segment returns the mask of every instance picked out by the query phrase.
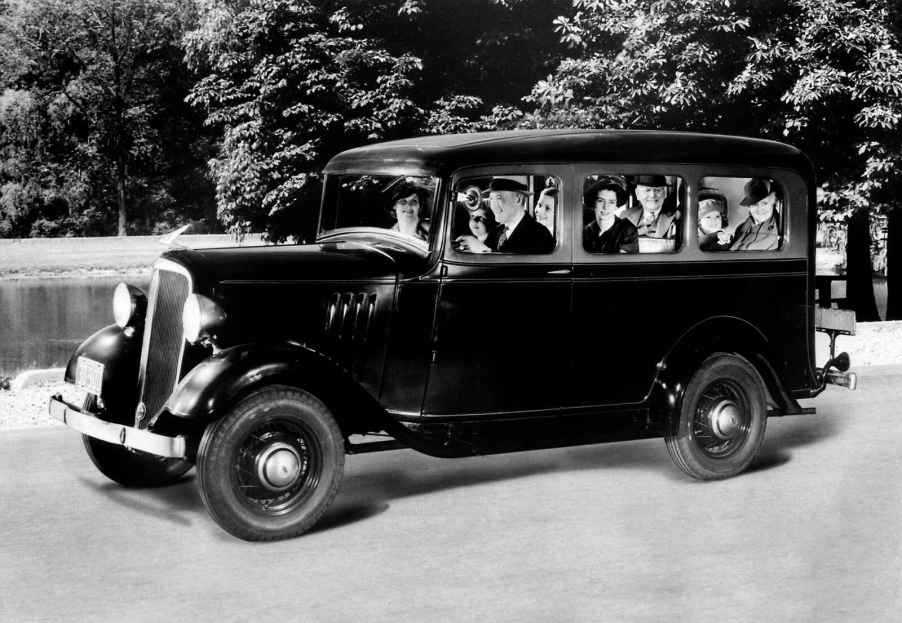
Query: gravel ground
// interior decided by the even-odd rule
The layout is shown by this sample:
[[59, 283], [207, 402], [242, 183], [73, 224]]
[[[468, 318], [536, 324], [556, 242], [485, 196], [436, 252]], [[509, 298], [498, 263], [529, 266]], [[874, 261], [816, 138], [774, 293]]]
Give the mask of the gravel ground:
[[[45, 426], [63, 426], [58, 422], [50, 418], [47, 412], [48, 398], [58, 392], [72, 404], [80, 405], [84, 396], [83, 392], [70, 385], [62, 383], [42, 383], [18, 391], [0, 390], [0, 431], [5, 430]], [[859, 323], [856, 336], [840, 336], [837, 341], [837, 351], [848, 351], [854, 369], [868, 366], [902, 364], [902, 321]], [[816, 361], [822, 365], [827, 358], [828, 338], [818, 332], [816, 345], [817, 349]]]

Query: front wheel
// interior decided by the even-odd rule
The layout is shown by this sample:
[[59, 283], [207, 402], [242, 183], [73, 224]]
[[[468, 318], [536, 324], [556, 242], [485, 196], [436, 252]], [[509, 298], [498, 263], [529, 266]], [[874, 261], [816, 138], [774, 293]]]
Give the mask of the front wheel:
[[665, 437], [667, 448], [675, 464], [687, 474], [700, 480], [713, 480], [731, 477], [745, 470], [758, 453], [765, 435], [767, 412], [765, 389], [761, 377], [752, 365], [742, 357], [728, 354], [717, 354], [706, 359], [687, 385], [679, 410], [670, 421]]
[[221, 419], [208, 427], [202, 438], [197, 458], [198, 482], [201, 496], [211, 516], [226, 532], [246, 540], [272, 540], [300, 535], [314, 525], [334, 499], [343, 476], [344, 458], [344, 442], [342, 434], [327, 407], [314, 396], [304, 391], [284, 386], [274, 386], [257, 391], [243, 400]]

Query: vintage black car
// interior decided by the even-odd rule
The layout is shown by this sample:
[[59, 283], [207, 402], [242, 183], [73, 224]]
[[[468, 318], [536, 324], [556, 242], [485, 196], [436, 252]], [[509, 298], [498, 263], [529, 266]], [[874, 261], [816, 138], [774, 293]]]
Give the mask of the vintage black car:
[[[695, 479], [732, 477], [750, 465], [763, 441], [767, 417], [813, 413], [797, 400], [817, 396], [829, 382], [855, 388], [847, 356], [832, 357], [835, 334], [854, 332], [854, 315], [814, 307], [815, 187], [812, 164], [800, 151], [781, 143], [725, 136], [668, 132], [548, 130], [427, 137], [370, 145], [338, 154], [326, 167], [318, 236], [315, 244], [167, 251], [155, 265], [148, 294], [121, 283], [113, 296], [116, 322], [88, 338], [72, 356], [65, 378], [88, 392], [81, 408], [52, 397], [49, 412], [83, 434], [88, 454], [104, 475], [128, 487], [172, 484], [195, 465], [201, 498], [218, 525], [239, 538], [259, 540], [295, 536], [315, 525], [339, 490], [346, 454], [408, 447], [441, 458], [663, 436], [675, 464]], [[820, 369], [814, 363], [816, 325], [831, 332], [831, 359]]]

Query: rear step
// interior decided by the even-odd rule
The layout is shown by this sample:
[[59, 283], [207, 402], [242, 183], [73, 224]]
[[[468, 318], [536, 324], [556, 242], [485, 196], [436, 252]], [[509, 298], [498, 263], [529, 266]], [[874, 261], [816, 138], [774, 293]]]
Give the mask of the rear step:
[[836, 370], [829, 370], [825, 373], [824, 380], [827, 384], [832, 384], [848, 388], [850, 390], [855, 390], [857, 387], [857, 374], [854, 372], [843, 372]]

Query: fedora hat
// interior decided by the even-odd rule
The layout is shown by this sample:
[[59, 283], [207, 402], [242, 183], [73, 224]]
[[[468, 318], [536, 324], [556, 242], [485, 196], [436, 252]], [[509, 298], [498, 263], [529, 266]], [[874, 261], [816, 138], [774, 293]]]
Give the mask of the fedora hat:
[[744, 190], [745, 196], [740, 202], [740, 206], [750, 206], [760, 201], [768, 196], [775, 191], [771, 181], [767, 178], [753, 177], [745, 185]]
[[528, 187], [524, 184], [516, 180], [504, 177], [496, 177], [491, 180], [488, 191], [508, 191], [524, 193], [528, 193]]

